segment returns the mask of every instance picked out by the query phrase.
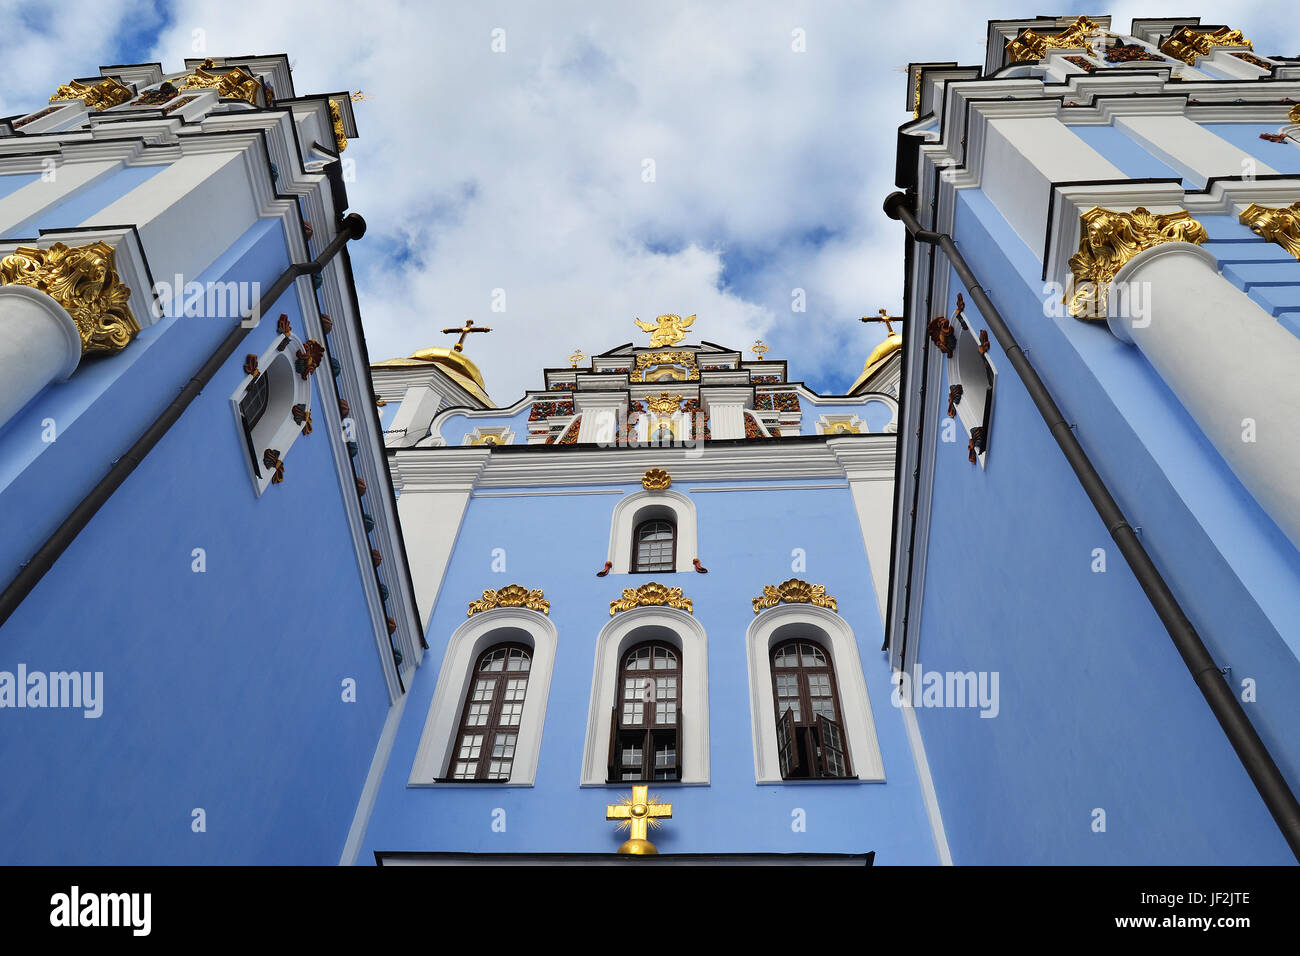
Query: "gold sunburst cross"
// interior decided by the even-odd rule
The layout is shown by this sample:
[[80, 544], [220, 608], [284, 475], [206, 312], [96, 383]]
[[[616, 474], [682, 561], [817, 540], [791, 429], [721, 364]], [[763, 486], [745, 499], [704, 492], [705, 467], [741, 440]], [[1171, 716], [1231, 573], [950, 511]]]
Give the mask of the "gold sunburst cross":
[[619, 821], [616, 831], [629, 830], [629, 838], [619, 848], [617, 853], [627, 855], [655, 855], [659, 851], [647, 838], [648, 827], [659, 827], [662, 818], [672, 818], [672, 804], [658, 802], [658, 798], [648, 794], [648, 786], [634, 784], [632, 797], [624, 797], [621, 804], [607, 805], [607, 821]]

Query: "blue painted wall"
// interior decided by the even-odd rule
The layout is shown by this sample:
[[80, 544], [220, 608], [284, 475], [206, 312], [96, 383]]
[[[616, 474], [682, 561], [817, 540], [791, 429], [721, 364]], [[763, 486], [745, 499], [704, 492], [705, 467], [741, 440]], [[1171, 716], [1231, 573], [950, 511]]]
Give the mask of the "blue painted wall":
[[[0, 846], [0, 863], [95, 864], [337, 863], [388, 706], [333, 457], [324, 434], [300, 437], [286, 454], [286, 481], [256, 498], [245, 464], [243, 443], [228, 401], [243, 378], [243, 354], [264, 351], [275, 337], [275, 321], [263, 322], [49, 572], [0, 632], [0, 671], [103, 671], [103, 714], [87, 720], [80, 710], [0, 709], [0, 764], [9, 769], [0, 796], [0, 819], [10, 822]], [[31, 441], [26, 429], [47, 411], [84, 405], [83, 390], [94, 398], [0, 493], [6, 572], [171, 399], [230, 326], [229, 320], [182, 318], [157, 325], [122, 354], [37, 397], [4, 441]], [[270, 284], [288, 263], [278, 223], [259, 224], [221, 259], [221, 278]], [[291, 290], [269, 314], [287, 313], [298, 330], [303, 323]], [[191, 832], [193, 809], [206, 811], [206, 833]], [[342, 701], [343, 679], [357, 682], [357, 703]], [[192, 571], [194, 548], [206, 551], [206, 573]]]
[[[612, 852], [623, 839], [604, 818], [606, 805], [630, 787], [579, 787], [597, 633], [609, 622], [609, 604], [623, 589], [652, 579], [683, 588], [709, 638], [710, 786], [657, 785], [652, 789], [674, 804], [674, 819], [653, 837], [661, 852], [876, 852], [878, 864], [932, 864], [936, 856], [900, 714], [892, 705], [880, 617], [869, 585], [865, 551], [847, 486], [798, 492], [763, 490], [763, 483], [727, 481], [674, 484], [696, 502], [701, 559], [710, 573], [594, 577], [606, 560], [612, 511], [622, 496], [610, 494], [471, 499], [428, 634], [431, 651], [414, 680], [361, 854], [364, 863], [377, 851]], [[744, 634], [753, 620], [751, 601], [767, 585], [794, 576], [825, 584], [857, 637], [888, 782], [880, 783], [756, 785]], [[535, 788], [475, 785], [408, 788], [409, 777], [449, 636], [465, 619], [467, 602], [509, 582], [544, 589], [559, 636]], [[691, 493], [717, 484], [751, 486], [745, 493]], [[492, 548], [506, 548], [507, 572], [492, 574]], [[792, 548], [806, 549], [807, 571], [792, 572]], [[792, 810], [806, 811], [807, 833], [792, 832]], [[493, 809], [506, 809], [507, 831], [492, 832]], [[641, 489], [635, 484], [617, 487], [625, 493]]]
[[59, 201], [45, 207], [39, 214], [5, 229], [2, 235], [7, 238], [36, 238], [40, 230], [66, 228], [80, 225], [93, 219], [96, 213], [106, 208], [166, 168], [166, 164], [121, 167], [100, 177], [77, 192], [64, 195]]
[[[954, 860], [959, 863], [1219, 864], [1287, 863], [1291, 855], [1176, 652], [994, 339], [990, 357], [999, 374], [986, 468], [969, 465], [964, 441], [939, 444], [919, 650], [923, 670], [999, 671], [1002, 709], [997, 719], [979, 719], [973, 710], [922, 708], [918, 715]], [[1300, 700], [1289, 690], [1300, 678], [1296, 655], [1300, 557], [1239, 483], [1142, 356], [1098, 326], [1044, 315], [1039, 262], [984, 196], [962, 191], [953, 234], [1076, 430], [1217, 661], [1232, 664], [1232, 680], [1256, 679], [1259, 698], [1245, 709], [1295, 787], [1300, 782]], [[971, 327], [983, 327], [978, 312], [953, 275], [948, 307], [963, 290]], [[1094, 548], [1106, 549], [1106, 573], [1093, 573]], [[1106, 833], [1092, 832], [1095, 808], [1106, 811]]]

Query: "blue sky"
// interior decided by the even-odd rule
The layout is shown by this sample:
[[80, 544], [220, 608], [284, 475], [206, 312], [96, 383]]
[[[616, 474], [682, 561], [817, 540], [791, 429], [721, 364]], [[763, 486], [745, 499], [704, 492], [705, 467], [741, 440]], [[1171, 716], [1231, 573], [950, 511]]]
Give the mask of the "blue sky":
[[[761, 336], [796, 377], [827, 393], [851, 384], [884, 330], [857, 317], [901, 309], [903, 231], [879, 211], [892, 183], [897, 126], [907, 119], [904, 67], [911, 59], [982, 63], [986, 20], [1032, 14], [1004, 3], [927, 3], [925, 19], [899, 19], [897, 4], [840, 1], [694, 4], [293, 2], [100, 0], [92, 16], [0, 0], [0, 61], [7, 65], [0, 115], [34, 109], [56, 85], [110, 63], [160, 61], [172, 72], [189, 56], [287, 52], [298, 93], [364, 89], [367, 99], [355, 105], [360, 134], [344, 155], [353, 163], [349, 198], [371, 227], [354, 254], [370, 352], [378, 360], [444, 342], [437, 330], [472, 318], [497, 330], [468, 346], [498, 403], [510, 403], [577, 347], [590, 354], [645, 337], [632, 322], [667, 312], [698, 315], [691, 337], [745, 349]], [[1262, 53], [1300, 53], [1300, 25], [1285, 6], [1264, 3], [1065, 3], [1031, 13], [1110, 13], [1119, 31], [1134, 17], [1197, 15], [1242, 29]], [[796, 289], [805, 293], [807, 311], [791, 311]], [[495, 290], [505, 290], [505, 312], [492, 312]]]

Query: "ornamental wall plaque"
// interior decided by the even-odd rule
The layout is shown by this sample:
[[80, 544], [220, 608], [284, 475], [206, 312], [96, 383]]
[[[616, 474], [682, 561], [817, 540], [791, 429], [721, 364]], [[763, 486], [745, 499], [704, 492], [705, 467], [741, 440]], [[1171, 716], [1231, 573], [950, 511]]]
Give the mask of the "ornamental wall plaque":
[[682, 587], [668, 587], [653, 581], [636, 588], [623, 589], [621, 598], [610, 602], [610, 612], [611, 618], [618, 612], [646, 606], [666, 606], [693, 613], [693, 600], [684, 598]]
[[837, 611], [836, 599], [826, 594], [825, 585], [815, 585], [799, 579], [790, 579], [779, 585], [765, 585], [763, 591], [763, 595], [752, 600], [755, 615], [767, 608], [773, 607], [780, 603], [792, 603], [811, 604]]
[[549, 602], [544, 599], [544, 592], [540, 589], [530, 590], [516, 584], [510, 584], [498, 590], [486, 589], [482, 592], [482, 600], [468, 602], [467, 618], [477, 613], [499, 608], [522, 607], [549, 615]]
[[1300, 261], [1300, 202], [1295, 202], [1290, 207], [1280, 208], [1252, 204], [1240, 214], [1239, 221], [1261, 237], [1278, 245]]

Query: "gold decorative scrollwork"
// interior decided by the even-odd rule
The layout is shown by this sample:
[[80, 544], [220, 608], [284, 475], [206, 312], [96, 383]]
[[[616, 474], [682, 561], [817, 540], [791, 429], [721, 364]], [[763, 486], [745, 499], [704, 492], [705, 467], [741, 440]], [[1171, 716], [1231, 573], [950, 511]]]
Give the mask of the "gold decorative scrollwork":
[[340, 107], [335, 101], [329, 100], [329, 107], [332, 123], [333, 131], [336, 142], [337, 151], [341, 153], [347, 148], [348, 142], [346, 135], [344, 123]]
[[646, 471], [641, 480], [642, 485], [647, 490], [654, 491], [667, 489], [671, 484], [671, 478], [668, 472], [661, 468], [651, 468]]
[[1239, 221], [1261, 237], [1279, 245], [1294, 257], [1300, 260], [1300, 201], [1284, 208], [1270, 207], [1252, 204], [1240, 214]]
[[487, 589], [483, 591], [482, 599], [469, 602], [467, 617], [471, 617], [476, 613], [504, 607], [522, 607], [549, 615], [549, 602], [544, 599], [544, 592], [540, 589], [528, 589], [516, 584], [510, 584], [498, 590]]
[[1225, 26], [1213, 31], [1200, 31], [1188, 26], [1182, 26], [1160, 45], [1160, 51], [1172, 57], [1194, 66], [1197, 56], [1209, 54], [1217, 46], [1238, 46], [1253, 50], [1253, 44], [1238, 30], [1232, 30]]
[[780, 603], [794, 603], [811, 604], [837, 611], [837, 603], [835, 598], [827, 595], [825, 586], [792, 578], [779, 585], [765, 585], [762, 596], [751, 599], [755, 615]]
[[645, 606], [667, 606], [693, 614], [693, 601], [683, 597], [683, 590], [679, 587], [668, 587], [653, 581], [636, 588], [623, 589], [621, 598], [610, 602], [610, 616], [614, 616], [617, 612]]
[[84, 84], [73, 79], [69, 84], [60, 85], [54, 95], [50, 97], [50, 103], [81, 99], [90, 110], [106, 110], [126, 102], [134, 95], [130, 89], [110, 76], [94, 84]]
[[1101, 25], [1086, 16], [1081, 15], [1067, 28], [1059, 34], [1042, 34], [1030, 28], [1006, 43], [1006, 53], [1010, 63], [1038, 60], [1044, 57], [1049, 50], [1086, 48], [1090, 39], [1098, 34], [1101, 29]]
[[636, 356], [636, 366], [629, 375], [629, 382], [644, 382], [655, 378], [647, 379], [648, 370], [654, 367], [669, 365], [683, 366], [684, 380], [694, 381], [699, 379], [700, 374], [695, 353], [690, 351], [672, 351], [666, 352], [641, 353]]
[[217, 72], [213, 60], [209, 57], [193, 73], [188, 75], [178, 86], [178, 90], [201, 89], [216, 89], [218, 97], [240, 99], [256, 106], [258, 94], [262, 89], [262, 83], [255, 77], [237, 65], [224, 73]]
[[657, 414], [673, 414], [679, 411], [684, 396], [680, 394], [670, 394], [665, 391], [656, 396], [652, 395], [647, 396], [645, 400], [647, 405], [651, 411]]
[[1072, 275], [1065, 296], [1071, 316], [1082, 319], [1107, 320], [1109, 286], [1120, 269], [1139, 253], [1160, 244], [1177, 241], [1201, 244], [1209, 239], [1204, 226], [1184, 211], [1167, 214], [1154, 214], [1140, 206], [1129, 212], [1118, 212], [1095, 207], [1081, 216], [1081, 234], [1079, 250], [1068, 260]]
[[0, 285], [26, 285], [42, 291], [59, 303], [76, 323], [81, 339], [83, 353], [119, 351], [127, 346], [141, 329], [129, 307], [130, 289], [120, 281], [115, 269], [114, 249], [105, 242], [100, 241], [85, 246], [70, 247], [58, 242], [48, 248], [20, 247], [0, 260]]

